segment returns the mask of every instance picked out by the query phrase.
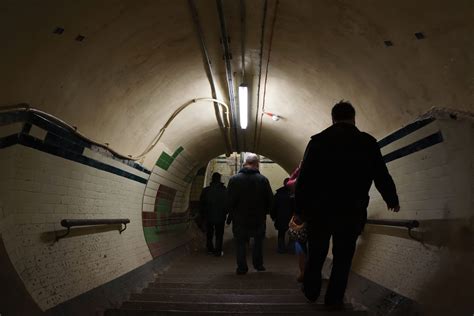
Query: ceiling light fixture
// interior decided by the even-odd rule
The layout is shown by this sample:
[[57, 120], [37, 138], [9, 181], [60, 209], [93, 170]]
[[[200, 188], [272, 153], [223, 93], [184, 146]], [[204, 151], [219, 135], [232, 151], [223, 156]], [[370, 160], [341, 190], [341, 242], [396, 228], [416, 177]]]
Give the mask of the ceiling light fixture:
[[279, 121], [281, 118], [282, 117], [278, 115], [270, 112], [265, 112], [263, 113], [271, 117], [273, 121]]
[[248, 125], [248, 89], [247, 85], [243, 84], [241, 84], [238, 91], [239, 93], [239, 107], [240, 121], [240, 125], [242, 129], [246, 129]]

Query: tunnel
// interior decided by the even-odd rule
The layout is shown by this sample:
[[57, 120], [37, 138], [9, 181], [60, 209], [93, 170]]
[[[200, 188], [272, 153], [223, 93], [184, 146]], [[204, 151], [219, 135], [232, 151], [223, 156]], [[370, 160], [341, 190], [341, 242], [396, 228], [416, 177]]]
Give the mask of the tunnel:
[[[260, 306], [257, 314], [282, 314], [290, 305], [307, 314], [328, 312], [321, 308], [307, 312], [308, 303], [284, 305], [285, 298], [262, 305], [241, 302], [225, 303], [218, 288], [208, 290], [224, 309], [212, 309], [213, 302], [193, 304], [182, 300], [152, 305], [166, 308], [153, 310], [130, 305], [132, 298], [175, 267], [188, 263], [187, 270], [213, 264], [217, 274], [235, 270], [233, 253], [226, 252], [221, 261], [202, 257], [203, 235], [194, 218], [210, 161], [225, 160], [253, 151], [290, 174], [301, 160], [310, 137], [331, 126], [331, 107], [341, 100], [351, 101], [356, 110], [356, 127], [374, 136], [396, 185], [402, 207], [399, 213], [390, 213], [378, 192], [372, 187], [367, 226], [359, 238], [346, 294], [348, 301], [363, 308], [351, 312], [368, 315], [471, 315], [474, 311], [473, 299], [474, 273], [474, 103], [474, 8], [472, 0], [369, 1], [329, 0], [203, 0], [9, 1], [0, 2], [0, 31], [2, 42], [0, 65], [0, 289], [0, 315], [166, 315], [174, 313], [207, 314], [226, 312], [225, 306], [233, 306], [229, 314], [251, 314], [249, 306]], [[259, 289], [258, 277], [268, 284], [268, 292], [297, 287], [293, 279], [279, 279], [282, 257], [266, 251], [274, 266], [248, 283]], [[399, 220], [418, 224], [407, 228], [390, 224]], [[297, 265], [295, 257], [285, 256], [285, 263]], [[186, 289], [177, 285], [171, 293]], [[245, 99], [238, 89], [248, 91]]]

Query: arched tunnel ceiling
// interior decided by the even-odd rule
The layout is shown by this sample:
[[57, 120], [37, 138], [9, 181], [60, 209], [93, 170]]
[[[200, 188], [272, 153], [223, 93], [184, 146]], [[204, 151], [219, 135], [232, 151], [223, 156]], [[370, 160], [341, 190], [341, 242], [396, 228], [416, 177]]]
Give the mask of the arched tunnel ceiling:
[[[235, 88], [242, 82], [249, 83], [252, 95], [249, 129], [238, 132], [240, 150], [255, 150], [254, 140], [259, 139], [258, 152], [271, 158], [288, 170], [298, 163], [310, 135], [320, 131], [330, 124], [330, 107], [341, 98], [352, 101], [356, 108], [358, 127], [379, 137], [401, 126], [434, 106], [473, 111], [473, 56], [474, 6], [472, 0], [440, 1], [404, 1], [268, 0], [263, 24], [265, 1], [245, 0], [245, 33], [242, 32], [240, 1], [223, 0], [222, 4], [232, 56], [231, 63]], [[27, 103], [53, 114], [77, 127], [84, 134], [125, 154], [138, 154], [148, 145], [175, 109], [193, 98], [212, 96], [196, 29], [188, 1], [57, 1], [26, 1], [3, 1], [0, 5], [0, 23], [3, 42], [0, 65], [0, 106]], [[171, 150], [181, 145], [199, 162], [203, 163], [225, 151], [224, 141], [211, 103], [196, 103], [181, 112], [166, 131], [162, 140]], [[218, 13], [215, 0], [194, 0], [211, 61], [219, 99], [229, 103]], [[256, 117], [259, 124], [263, 103], [266, 110], [284, 118], [276, 123], [267, 116], [262, 117], [261, 137], [255, 137]], [[242, 39], [245, 45], [245, 76], [242, 80], [241, 47]], [[148, 155], [145, 163], [150, 166], [160, 154], [155, 150]], [[427, 38], [417, 41], [414, 32], [423, 32]], [[61, 35], [52, 33], [57, 26], [65, 29]], [[392, 41], [394, 46], [384, 46], [386, 40]], [[83, 41], [75, 40], [78, 35], [84, 35]], [[260, 60], [261, 40], [264, 48]]]

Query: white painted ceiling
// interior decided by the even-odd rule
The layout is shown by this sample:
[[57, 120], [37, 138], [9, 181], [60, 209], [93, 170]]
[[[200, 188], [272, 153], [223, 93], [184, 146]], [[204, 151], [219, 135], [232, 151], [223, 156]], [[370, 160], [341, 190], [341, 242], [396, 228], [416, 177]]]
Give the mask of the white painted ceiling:
[[[379, 138], [411, 121], [434, 106], [473, 111], [474, 73], [474, 2], [470, 0], [410, 0], [390, 1], [360, 0], [267, 0], [266, 20], [263, 25], [265, 0], [222, 0], [224, 16], [229, 35], [234, 89], [242, 82], [249, 84], [252, 92], [249, 128], [244, 131], [237, 128], [240, 151], [254, 151], [266, 155], [290, 171], [298, 163], [310, 136], [330, 125], [330, 109], [335, 102], [345, 98], [355, 105], [359, 128]], [[0, 2], [0, 106], [26, 103], [55, 115], [75, 126], [84, 134], [127, 155], [138, 155], [151, 141], [175, 109], [194, 98], [212, 96], [196, 29], [190, 10], [190, 2], [183, 0], [110, 0], [104, 1], [10, 0]], [[198, 162], [203, 163], [226, 151], [222, 134], [217, 124], [213, 103], [200, 102], [191, 105], [177, 116], [165, 132], [161, 142], [172, 149], [182, 146]], [[194, 0], [211, 62], [219, 100], [229, 103], [217, 5], [215, 0]], [[263, 103], [266, 111], [280, 115], [283, 119], [275, 123], [269, 116], [261, 116]], [[148, 155], [145, 164], [151, 166], [160, 154], [156, 149]], [[242, 38], [245, 45], [245, 79], [242, 78]], [[242, 32], [241, 3], [245, 7], [244, 22], [246, 32]], [[65, 29], [61, 35], [52, 33], [57, 26]], [[419, 40], [415, 37], [415, 32], [422, 32], [426, 38]], [[383, 41], [391, 41], [394, 46], [387, 47]], [[78, 35], [85, 36], [83, 41], [75, 40]], [[259, 77], [261, 91], [257, 99]], [[255, 134], [261, 127], [261, 137]]]

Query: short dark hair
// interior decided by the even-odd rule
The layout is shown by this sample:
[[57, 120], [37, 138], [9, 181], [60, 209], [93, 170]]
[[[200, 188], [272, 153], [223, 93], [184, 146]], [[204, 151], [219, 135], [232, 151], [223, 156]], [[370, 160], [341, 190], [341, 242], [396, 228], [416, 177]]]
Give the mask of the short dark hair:
[[331, 113], [333, 121], [338, 121], [351, 120], [355, 119], [355, 110], [351, 103], [347, 101], [342, 100], [337, 103], [336, 103], [332, 109]]
[[221, 174], [217, 172], [216, 172], [212, 174], [212, 182], [220, 182], [221, 178]]

